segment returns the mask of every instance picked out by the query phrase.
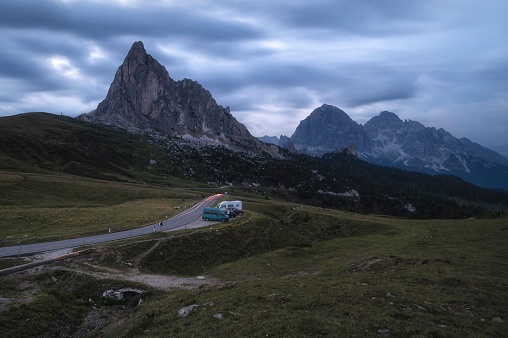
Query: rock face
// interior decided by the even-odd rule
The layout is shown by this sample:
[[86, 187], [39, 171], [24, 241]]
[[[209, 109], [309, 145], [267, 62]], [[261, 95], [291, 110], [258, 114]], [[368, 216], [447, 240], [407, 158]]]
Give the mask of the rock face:
[[334, 152], [339, 153], [344, 153], [344, 152], [350, 155], [357, 157], [359, 156], [355, 144], [351, 144], [346, 148], [340, 148], [334, 151]]
[[312, 112], [297, 128], [291, 139], [298, 152], [318, 156], [343, 148], [350, 148], [353, 143], [359, 157], [370, 162], [374, 163], [430, 173], [437, 173], [457, 175], [470, 182], [484, 186], [508, 189], [508, 159], [496, 152], [464, 138], [458, 139], [443, 129], [439, 129], [427, 127], [416, 121], [402, 121], [396, 114], [386, 111], [368, 121], [364, 126], [357, 124], [344, 112], [338, 108], [327, 105], [323, 105]]
[[260, 137], [257, 138], [262, 141], [270, 144], [279, 145], [280, 142], [278, 137], [274, 136], [270, 136], [267, 135]]
[[480, 160], [502, 165], [508, 165], [508, 160], [499, 154], [467, 139], [457, 139], [442, 128], [438, 129], [431, 127], [426, 127], [415, 121], [402, 121], [396, 114], [385, 111], [373, 118], [366, 123], [364, 129], [366, 134], [373, 142], [373, 146], [362, 153], [363, 157], [372, 161], [395, 163], [412, 166], [421, 166], [437, 171], [447, 171], [452, 172], [461, 171], [470, 173], [474, 161]]
[[252, 136], [243, 124], [239, 123], [230, 113], [229, 107], [224, 108], [216, 103], [209, 91], [205, 90], [199, 83], [188, 79], [174, 81], [162, 65], [150, 55], [146, 53], [143, 43], [139, 41], [133, 44], [123, 63], [118, 69], [105, 99], [98, 105], [97, 109], [87, 114], [79, 116], [81, 120], [110, 124], [130, 130], [155, 131], [168, 136], [181, 136], [212, 140], [220, 143], [251, 150], [263, 148], [261, 142]]
[[351, 119], [345, 112], [338, 108], [324, 103], [322, 106], [314, 110], [307, 118], [300, 122], [294, 133], [291, 137], [291, 140], [298, 152], [319, 156], [336, 149], [349, 146], [351, 144], [355, 144], [359, 152], [370, 148], [369, 140], [366, 137], [362, 126]]
[[289, 137], [285, 135], [281, 135], [280, 138], [279, 144], [278, 145], [289, 150], [289, 151], [293, 153], [297, 153], [296, 147], [295, 146], [293, 142]]
[[276, 145], [289, 150], [292, 153], [297, 153], [295, 146], [292, 141], [289, 137], [285, 135], [281, 135], [280, 138], [279, 138], [275, 136], [268, 136], [266, 135], [262, 137], [258, 137], [258, 139], [266, 143]]

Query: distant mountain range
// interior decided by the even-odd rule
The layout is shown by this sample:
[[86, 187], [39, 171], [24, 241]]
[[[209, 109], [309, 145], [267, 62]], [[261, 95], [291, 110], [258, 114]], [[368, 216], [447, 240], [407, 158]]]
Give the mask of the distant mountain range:
[[386, 111], [371, 119], [363, 126], [352, 120], [345, 112], [338, 108], [330, 105], [325, 104], [315, 110], [305, 119], [300, 123], [291, 137], [284, 136], [280, 138], [267, 136], [259, 138], [264, 141], [294, 149], [299, 153], [317, 156], [354, 145], [360, 158], [373, 163], [433, 174], [450, 174], [458, 176], [470, 182], [481, 186], [508, 189], [508, 159], [493, 150], [484, 147], [465, 138], [457, 139], [443, 129], [427, 127], [416, 121], [402, 121], [396, 114]]

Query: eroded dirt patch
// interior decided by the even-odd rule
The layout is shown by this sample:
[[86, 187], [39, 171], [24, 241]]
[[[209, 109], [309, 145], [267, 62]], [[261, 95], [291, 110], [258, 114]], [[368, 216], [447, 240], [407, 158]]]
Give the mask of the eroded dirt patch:
[[221, 281], [213, 277], [207, 276], [185, 277], [142, 273], [134, 268], [129, 270], [128, 272], [102, 266], [96, 266], [86, 263], [81, 263], [82, 267], [74, 266], [61, 266], [62, 269], [80, 274], [85, 274], [97, 279], [108, 279], [129, 281], [143, 284], [155, 288], [155, 289], [167, 291], [177, 289], [192, 289], [201, 287], [207, 285], [211, 286], [224, 284]]

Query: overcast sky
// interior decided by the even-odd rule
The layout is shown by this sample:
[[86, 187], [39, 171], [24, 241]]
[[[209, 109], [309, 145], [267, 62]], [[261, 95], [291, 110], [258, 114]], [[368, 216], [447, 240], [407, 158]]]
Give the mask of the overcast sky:
[[384, 110], [394, 112], [402, 119], [416, 120], [428, 127], [444, 128], [457, 138], [466, 137], [485, 146], [508, 144], [508, 1], [502, 0], [311, 0], [116, 0], [0, 0], [0, 116], [33, 111], [42, 111], [73, 116], [93, 110], [105, 97], [117, 69], [122, 63], [133, 42], [143, 41], [146, 51], [165, 66], [173, 80], [189, 78], [198, 82], [211, 92], [219, 105], [230, 106], [232, 114], [256, 136], [285, 134], [291, 136], [299, 122], [324, 103], [339, 107], [357, 122], [363, 124]]

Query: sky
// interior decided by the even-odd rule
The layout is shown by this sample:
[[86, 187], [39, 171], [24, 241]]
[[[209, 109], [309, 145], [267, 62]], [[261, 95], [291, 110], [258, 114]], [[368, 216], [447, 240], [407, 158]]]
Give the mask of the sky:
[[315, 109], [325, 103], [341, 108], [356, 122], [363, 124], [384, 110], [394, 112], [402, 119], [417, 121], [428, 127], [444, 128], [454, 136], [489, 146], [508, 144], [508, 0], [431, 0], [419, 1], [397, 0], [165, 0], [0, 0], [0, 117], [32, 111], [42, 111], [73, 116], [92, 111], [104, 98], [117, 70], [135, 41], [143, 41], [146, 51], [166, 67], [172, 80], [192, 79], [211, 92], [218, 104], [230, 107], [232, 115], [255, 136], [291, 136], [299, 123]]

